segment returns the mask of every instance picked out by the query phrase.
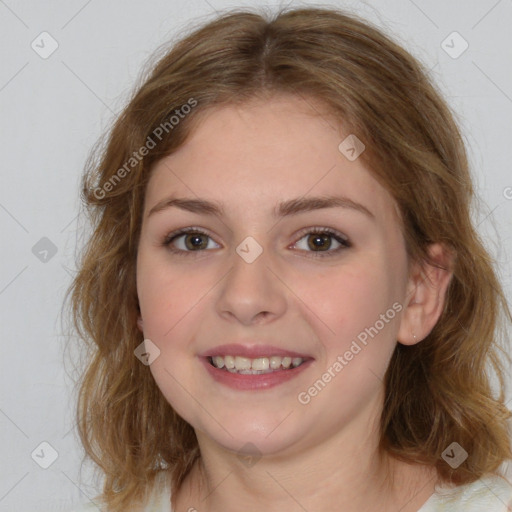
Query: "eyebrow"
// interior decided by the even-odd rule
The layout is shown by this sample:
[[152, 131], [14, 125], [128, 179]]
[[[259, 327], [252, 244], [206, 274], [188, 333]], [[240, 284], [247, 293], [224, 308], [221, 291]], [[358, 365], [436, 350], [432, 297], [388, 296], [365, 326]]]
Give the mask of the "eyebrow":
[[[282, 202], [277, 205], [272, 212], [274, 218], [280, 218], [306, 212], [322, 209], [338, 207], [354, 210], [364, 214], [370, 218], [375, 219], [375, 215], [365, 206], [346, 197], [340, 196], [321, 196], [319, 197], [307, 197], [293, 199]], [[158, 202], [148, 213], [148, 217], [158, 212], [160, 212], [172, 207], [177, 207], [183, 210], [199, 214], [206, 214], [215, 215], [220, 217], [224, 215], [224, 209], [221, 203], [209, 201], [202, 199], [179, 198], [171, 197]]]

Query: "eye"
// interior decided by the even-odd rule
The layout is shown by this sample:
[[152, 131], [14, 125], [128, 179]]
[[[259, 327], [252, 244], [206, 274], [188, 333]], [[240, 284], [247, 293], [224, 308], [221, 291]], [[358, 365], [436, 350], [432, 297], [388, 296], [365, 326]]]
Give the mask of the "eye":
[[311, 255], [322, 257], [330, 256], [350, 247], [351, 245], [346, 237], [340, 233], [327, 228], [309, 228], [295, 245], [293, 246], [305, 251], [315, 253]]
[[[347, 238], [339, 232], [326, 228], [309, 228], [301, 233], [301, 238], [291, 247], [300, 249], [302, 251], [312, 253], [311, 256], [320, 257], [332, 256], [351, 246]], [[191, 227], [171, 233], [165, 237], [163, 243], [170, 251], [179, 255], [185, 255], [192, 252], [201, 252], [208, 249], [219, 248], [220, 246], [205, 232], [199, 228]]]
[[[177, 253], [196, 252], [200, 252], [206, 249], [219, 248], [218, 244], [215, 243], [207, 233], [197, 228], [184, 228], [177, 232], [172, 233], [166, 236], [163, 245], [167, 246], [171, 252]], [[210, 242], [216, 245], [216, 247], [211, 246]]]

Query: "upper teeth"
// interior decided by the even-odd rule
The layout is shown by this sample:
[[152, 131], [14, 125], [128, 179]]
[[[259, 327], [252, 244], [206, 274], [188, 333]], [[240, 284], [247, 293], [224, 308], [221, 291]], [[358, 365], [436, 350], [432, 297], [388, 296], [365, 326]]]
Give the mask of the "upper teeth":
[[305, 359], [299, 357], [295, 358], [277, 356], [263, 357], [252, 359], [240, 356], [233, 356], [227, 355], [225, 356], [216, 356], [212, 357], [213, 365], [219, 368], [226, 367], [227, 370], [234, 371], [246, 370], [247, 371], [253, 370], [258, 371], [270, 371], [289, 368], [290, 366], [295, 367], [299, 366]]

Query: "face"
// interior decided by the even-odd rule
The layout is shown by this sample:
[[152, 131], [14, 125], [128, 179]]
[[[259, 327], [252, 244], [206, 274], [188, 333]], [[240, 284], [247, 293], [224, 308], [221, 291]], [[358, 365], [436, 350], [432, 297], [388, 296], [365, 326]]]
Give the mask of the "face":
[[[222, 107], [209, 111], [180, 150], [156, 163], [147, 187], [137, 262], [137, 285], [141, 314], [139, 324], [145, 337], [161, 351], [149, 369], [168, 402], [196, 431], [199, 438], [235, 451], [250, 442], [265, 454], [287, 453], [341, 434], [345, 429], [368, 424], [368, 420], [380, 413], [384, 374], [395, 346], [407, 284], [407, 257], [393, 200], [358, 159], [351, 161], [337, 148], [348, 134], [300, 99], [284, 97], [237, 107]], [[250, 375], [212, 367], [208, 356], [249, 356], [251, 368], [277, 368], [273, 372]], [[234, 360], [239, 368], [247, 368], [247, 357]], [[219, 357], [218, 364], [231, 366], [230, 358]], [[282, 369], [287, 357], [293, 358], [290, 369]], [[337, 198], [332, 204], [314, 199]]]

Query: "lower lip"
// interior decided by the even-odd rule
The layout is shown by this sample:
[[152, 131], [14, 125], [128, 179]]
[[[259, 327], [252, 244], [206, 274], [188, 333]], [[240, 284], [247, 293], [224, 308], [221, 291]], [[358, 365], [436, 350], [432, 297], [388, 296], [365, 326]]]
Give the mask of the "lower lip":
[[274, 371], [270, 373], [262, 374], [244, 374], [232, 373], [223, 369], [216, 368], [210, 363], [208, 358], [201, 358], [202, 362], [211, 376], [218, 382], [222, 384], [237, 390], [260, 390], [272, 388], [290, 380], [302, 373], [313, 362], [313, 358], [304, 362], [299, 366], [291, 369], [285, 370]]

